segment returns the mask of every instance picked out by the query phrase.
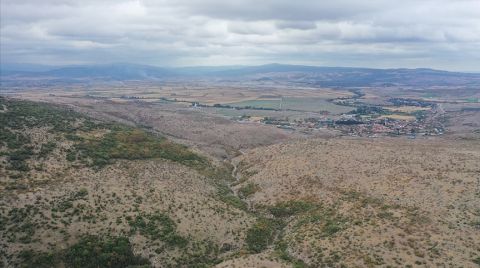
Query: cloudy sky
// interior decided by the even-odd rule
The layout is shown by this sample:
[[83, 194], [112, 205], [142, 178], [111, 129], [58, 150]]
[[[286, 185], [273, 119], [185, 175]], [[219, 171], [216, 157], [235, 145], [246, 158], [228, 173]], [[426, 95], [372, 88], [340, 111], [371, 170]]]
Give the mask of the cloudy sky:
[[254, 65], [274, 62], [328, 66], [399, 67], [429, 67], [449, 70], [480, 71], [480, 0], [336, 0], [332, 1], [310, 0], [81, 0], [1, 0], [1, 63], [31, 63], [52, 65], [124, 62], [167, 66], [204, 65]]

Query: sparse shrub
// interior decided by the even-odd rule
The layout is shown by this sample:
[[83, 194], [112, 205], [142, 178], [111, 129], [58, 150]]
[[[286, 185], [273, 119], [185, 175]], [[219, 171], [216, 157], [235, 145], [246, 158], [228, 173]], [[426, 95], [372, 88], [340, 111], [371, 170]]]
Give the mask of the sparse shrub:
[[139, 265], [149, 265], [148, 260], [134, 255], [128, 238], [124, 237], [109, 237], [85, 236], [76, 244], [67, 249], [63, 255], [63, 259], [67, 267], [77, 268], [118, 267], [129, 267]]
[[243, 198], [244, 198], [248, 197], [252, 195], [260, 189], [260, 187], [256, 184], [250, 182], [246, 185], [242, 187], [238, 190], [239, 195]]
[[304, 261], [295, 258], [290, 255], [287, 250], [288, 250], [288, 246], [286, 242], [282, 240], [275, 245], [275, 254], [281, 259], [292, 264], [294, 268], [304, 268], [308, 267], [306, 263]]
[[30, 159], [33, 154], [33, 152], [32, 147], [27, 146], [17, 150], [10, 152], [8, 156], [9, 165], [9, 169], [26, 172], [30, 170], [29, 166], [28, 165], [25, 161], [29, 159]]
[[163, 158], [189, 166], [194, 167], [199, 167], [204, 166], [208, 163], [206, 159], [192, 152], [185, 146], [171, 142], [165, 139], [143, 131], [138, 129], [132, 129], [125, 127], [116, 126], [111, 128], [111, 132], [105, 135], [99, 140], [85, 140], [77, 144], [75, 148], [79, 153], [79, 157], [91, 159], [91, 165], [100, 168], [111, 163], [115, 159], [128, 159], [133, 160], [138, 159]]
[[75, 151], [73, 151], [69, 150], [68, 152], [67, 150], [66, 159], [67, 161], [72, 162], [76, 160], [77, 159], [77, 155]]
[[311, 212], [306, 215], [296, 223], [296, 229], [305, 224], [316, 224], [320, 227], [322, 232], [322, 236], [326, 237], [331, 236], [340, 231], [346, 228], [346, 219], [340, 215], [337, 214], [334, 208], [325, 209], [322, 208]]
[[218, 198], [223, 202], [227, 204], [242, 210], [247, 210], [247, 204], [238, 197], [238, 196], [234, 195], [232, 190], [226, 185], [218, 181], [216, 181], [215, 180], [218, 191]]
[[53, 151], [56, 147], [56, 143], [54, 142], [49, 142], [47, 143], [42, 145], [40, 150], [38, 154], [38, 157], [42, 158], [46, 158], [49, 154], [53, 152]]
[[48, 268], [55, 267], [58, 261], [57, 257], [54, 253], [37, 252], [30, 250], [25, 250], [21, 252], [20, 251], [19, 258], [21, 260], [20, 267], [31, 268]]
[[74, 197], [74, 198], [79, 199], [86, 197], [88, 194], [88, 190], [86, 188], [82, 188], [78, 191], [77, 191]]
[[165, 242], [168, 246], [175, 247], [184, 247], [189, 243], [186, 239], [176, 233], [176, 224], [171, 218], [164, 214], [159, 212], [152, 214], [139, 215], [132, 219], [128, 220], [131, 227], [131, 231], [134, 232], [139, 231], [143, 235], [153, 240], [159, 240]]
[[278, 203], [274, 206], [269, 208], [269, 211], [273, 216], [278, 217], [287, 217], [301, 213], [306, 212], [315, 208], [319, 206], [313, 203], [300, 200], [290, 200], [290, 201]]
[[266, 219], [262, 218], [257, 221], [254, 226], [247, 231], [246, 241], [248, 249], [252, 252], [258, 253], [264, 250], [273, 242], [275, 234], [277, 229], [281, 228], [282, 223], [271, 219]]

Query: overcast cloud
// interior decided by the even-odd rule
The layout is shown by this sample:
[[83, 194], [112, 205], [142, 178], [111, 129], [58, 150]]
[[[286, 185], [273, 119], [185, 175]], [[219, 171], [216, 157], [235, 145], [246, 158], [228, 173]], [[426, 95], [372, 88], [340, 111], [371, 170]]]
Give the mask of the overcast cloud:
[[1, 49], [0, 54], [2, 63], [31, 63], [55, 65], [70, 64], [126, 62], [163, 66], [261, 64], [272, 62], [332, 66], [397, 67], [428, 67], [451, 70], [480, 71], [480, 0], [338, 0], [332, 1], [276, 0], [96, 0], [1, 0]]

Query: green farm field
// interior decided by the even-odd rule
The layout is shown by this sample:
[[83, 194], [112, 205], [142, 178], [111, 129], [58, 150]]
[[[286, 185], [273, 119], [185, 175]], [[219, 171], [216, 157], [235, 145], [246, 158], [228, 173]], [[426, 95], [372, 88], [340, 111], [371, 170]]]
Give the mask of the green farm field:
[[280, 109], [300, 111], [316, 112], [327, 111], [333, 114], [339, 114], [348, 112], [354, 109], [350, 107], [342, 106], [331, 103], [325, 99], [321, 98], [300, 98], [288, 97], [283, 99], [283, 104], [281, 99], [261, 100], [251, 100], [232, 103], [228, 104], [235, 107], [251, 107], [255, 108], [276, 109]]

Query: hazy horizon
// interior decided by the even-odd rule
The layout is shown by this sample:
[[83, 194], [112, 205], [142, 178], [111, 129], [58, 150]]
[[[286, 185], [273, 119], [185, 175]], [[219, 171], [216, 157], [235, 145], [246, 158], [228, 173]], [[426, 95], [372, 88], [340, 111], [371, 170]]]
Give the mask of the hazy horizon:
[[246, 65], [248, 64], [228, 65], [193, 65], [171, 66], [149, 64], [122, 62], [111, 62], [109, 63], [95, 63], [73, 64], [52, 65], [42, 64], [18, 63], [10, 63], [0, 64], [0, 69], [11, 71], [39, 72], [59, 69], [76, 67], [113, 66], [129, 66], [127, 65], [135, 66], [156, 67], [154, 68], [173, 69], [171, 70], [186, 68], [223, 68], [227, 69], [229, 68], [236, 69], [274, 65], [294, 66], [305, 67], [332, 68], [370, 69], [383, 70], [391, 70], [400, 69], [419, 70], [424, 69], [429, 70], [453, 72], [477, 74], [480, 74], [480, 70], [476, 71], [461, 71], [424, 67], [386, 67], [384, 68], [380, 67], [350, 66], [331, 66], [307, 64], [288, 64], [273, 62], [262, 64]]

